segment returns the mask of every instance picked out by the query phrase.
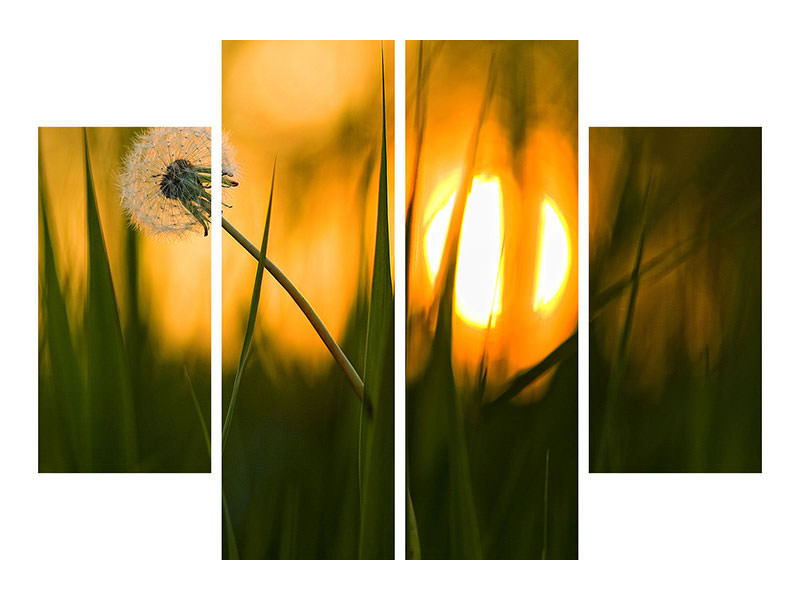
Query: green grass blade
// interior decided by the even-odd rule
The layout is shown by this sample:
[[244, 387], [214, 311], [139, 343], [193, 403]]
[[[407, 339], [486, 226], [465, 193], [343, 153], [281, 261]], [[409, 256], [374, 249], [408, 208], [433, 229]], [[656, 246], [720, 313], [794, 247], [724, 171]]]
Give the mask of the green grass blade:
[[[235, 377], [230, 400], [223, 425], [222, 440], [222, 449], [224, 454], [232, 425], [242, 377], [251, 349], [261, 291], [271, 217], [277, 161], [276, 157], [274, 164], [269, 196], [267, 212], [259, 255], [247, 324], [239, 363]], [[239, 559], [239, 554], [224, 488], [224, 472], [223, 475], [222, 496], [223, 502], [224, 522], [228, 547], [228, 559]]]
[[87, 136], [84, 128], [84, 147], [86, 190], [88, 263], [85, 325], [88, 353], [88, 373], [87, 378], [93, 434], [93, 471], [119, 471], [126, 472], [138, 470], [137, 436], [129, 370], [106, 246], [97, 206], [97, 201], [91, 169]]
[[452, 314], [457, 253], [466, 201], [471, 189], [481, 131], [493, 96], [496, 78], [495, 61], [492, 56], [483, 100], [465, 157], [464, 167], [455, 200], [442, 257], [442, 267], [437, 275], [435, 286], [438, 305], [436, 327], [431, 352], [432, 360], [429, 366], [428, 401], [434, 403], [441, 415], [449, 480], [448, 499], [449, 507], [450, 557], [460, 559], [477, 559], [482, 557], [481, 536], [474, 499], [464, 419], [452, 372]]
[[548, 537], [549, 515], [549, 488], [550, 466], [550, 452], [549, 448], [546, 452], [545, 461], [545, 474], [543, 500], [543, 539], [541, 555], [541, 559], [543, 560], [547, 559], [548, 549]]
[[206, 447], [208, 452], [209, 460], [211, 457], [211, 445], [208, 427], [197, 397], [194, 390], [188, 370], [184, 364], [184, 373], [186, 378], [193, 404], [199, 420]]
[[279, 545], [278, 558], [288, 560], [297, 559], [297, 546], [299, 522], [300, 504], [300, 491], [296, 483], [290, 483], [286, 494]]
[[[463, 171], [456, 194], [440, 263], [445, 266], [437, 273], [435, 284], [436, 296], [439, 302], [440, 316], [451, 314], [455, 281], [456, 261], [467, 198], [471, 191], [473, 177], [481, 133], [494, 93], [496, 78], [495, 57], [492, 56], [483, 100], [467, 151], [465, 158]], [[445, 327], [450, 328], [450, 324], [446, 322]]]
[[382, 140], [375, 249], [368, 321], [364, 378], [365, 390], [365, 404], [372, 408], [371, 415], [362, 410], [364, 459], [359, 546], [359, 558], [391, 559], [394, 555], [394, 357], [393, 311], [394, 307], [389, 241], [385, 76], [382, 55]]
[[612, 433], [617, 430], [617, 423], [622, 384], [628, 356], [628, 343], [633, 322], [640, 281], [640, 272], [648, 227], [647, 206], [647, 194], [645, 193], [645, 208], [635, 261], [631, 276], [632, 283], [617, 355], [613, 365], [608, 385], [607, 400], [598, 449], [597, 470], [602, 471], [608, 470], [615, 472], [622, 470], [622, 451], [620, 439], [612, 439]]
[[248, 319], [239, 364], [236, 372], [230, 400], [224, 422], [222, 436], [222, 448], [224, 453], [229, 435], [238, 398], [238, 394], [241, 380], [250, 352], [260, 297], [268, 239], [270, 225], [274, 188], [277, 158], [274, 164], [267, 211], [259, 258], [259, 263], [256, 272]]
[[502, 403], [510, 401], [518, 395], [527, 387], [549, 370], [561, 362], [577, 353], [578, 343], [578, 334], [576, 332], [563, 342], [540, 362], [517, 375], [506, 384], [504, 391], [492, 402], [486, 405], [489, 408], [498, 403]]
[[[742, 231], [751, 226], [752, 219], [759, 210], [746, 206], [743, 210], [726, 220], [716, 221], [710, 224], [708, 230], [694, 235], [687, 239], [679, 242], [670, 248], [643, 262], [640, 267], [637, 278], [643, 283], [646, 278], [650, 285], [672, 272], [683, 264], [692, 259], [697, 253], [702, 251], [709, 245], [727, 236], [742, 235]], [[597, 317], [607, 306], [620, 297], [633, 283], [632, 274], [628, 274], [620, 280], [598, 292], [590, 292], [590, 307], [589, 322], [594, 321]]]
[[406, 514], [407, 536], [407, 559], [414, 560], [422, 559], [418, 528], [415, 511], [409, 489], [406, 486]]
[[[87, 471], [90, 467], [90, 446], [88, 409], [81, 379], [79, 361], [69, 326], [67, 307], [56, 268], [54, 251], [50, 230], [47, 205], [48, 201], [40, 146], [39, 155], [39, 186], [41, 221], [41, 229], [43, 240], [43, 270], [40, 302], [43, 309], [43, 336], [49, 356], [49, 367], [55, 394], [54, 403], [67, 403], [59, 410], [52, 407], [65, 417], [67, 438], [69, 447], [67, 452], [76, 471]], [[54, 441], [45, 438], [40, 434], [39, 444], [40, 472], [44, 466], [42, 449], [52, 447]], [[40, 427], [51, 415], [44, 414], [42, 393], [40, 389]]]
[[234, 532], [226, 495], [223, 487], [222, 493], [223, 515], [225, 528], [228, 553], [228, 559], [234, 560], [238, 560], [240, 556]]

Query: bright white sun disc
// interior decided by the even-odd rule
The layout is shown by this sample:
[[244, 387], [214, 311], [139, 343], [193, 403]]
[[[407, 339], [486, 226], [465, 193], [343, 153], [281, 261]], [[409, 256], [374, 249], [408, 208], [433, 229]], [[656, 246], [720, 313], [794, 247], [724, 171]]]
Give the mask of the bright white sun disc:
[[[500, 313], [502, 308], [502, 255], [503, 223], [502, 192], [499, 179], [482, 176], [474, 177], [471, 191], [467, 199], [462, 225], [457, 260], [455, 288], [455, 312], [461, 319], [475, 326], [486, 327], [490, 325], [491, 317]], [[434, 281], [439, 269], [448, 228], [457, 192], [453, 192], [444, 206], [435, 213], [426, 230], [424, 241], [424, 255], [430, 280]]]
[[554, 301], [565, 284], [569, 270], [570, 256], [569, 242], [566, 224], [549, 196], [545, 196], [542, 206], [540, 232], [540, 243], [537, 282], [534, 303], [534, 310], [546, 308]]

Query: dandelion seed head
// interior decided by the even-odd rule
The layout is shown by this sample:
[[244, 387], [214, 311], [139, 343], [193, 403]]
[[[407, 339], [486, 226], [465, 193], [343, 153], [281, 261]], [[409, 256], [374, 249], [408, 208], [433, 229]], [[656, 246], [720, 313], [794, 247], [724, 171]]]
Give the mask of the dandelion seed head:
[[222, 146], [223, 150], [222, 159], [222, 167], [223, 175], [228, 177], [235, 178], [240, 175], [239, 169], [236, 162], [236, 155], [232, 145], [231, 144], [227, 132], [223, 131], [222, 134]]
[[[207, 235], [211, 212], [211, 137], [209, 128], [152, 128], [138, 136], [126, 158], [119, 182], [122, 206], [134, 227], [150, 235], [197, 233]], [[237, 184], [233, 179], [237, 171], [226, 138], [223, 142], [223, 184], [231, 188]]]

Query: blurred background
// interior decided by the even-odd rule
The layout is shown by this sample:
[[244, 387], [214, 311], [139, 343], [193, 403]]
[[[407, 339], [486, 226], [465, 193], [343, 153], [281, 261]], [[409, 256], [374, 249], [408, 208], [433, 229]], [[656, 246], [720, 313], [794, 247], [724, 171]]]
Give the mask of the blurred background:
[[761, 128], [591, 128], [590, 137], [590, 463], [593, 471], [693, 472], [761, 472]]
[[[82, 128], [40, 128], [39, 285], [39, 468], [41, 472], [107, 471], [184, 472], [210, 471], [210, 458], [196, 405], [208, 426], [210, 413], [210, 244], [200, 236], [177, 240], [148, 237], [131, 229], [121, 208], [117, 182], [125, 155], [140, 128], [86, 128], [86, 132], [103, 244], [90, 247], [89, 238], [83, 132]], [[89, 272], [103, 263], [106, 254], [113, 288], [90, 299], [88, 292]], [[89, 382], [93, 372], [110, 364], [103, 361], [120, 347], [120, 362], [107, 369], [99, 381]], [[92, 347], [106, 348], [106, 357], [93, 355]]]
[[[394, 157], [394, 43], [373, 41], [319, 42], [224, 41], [222, 48], [223, 125], [235, 153], [240, 185], [227, 196], [226, 218], [258, 247], [263, 231], [273, 165], [277, 155], [277, 169], [267, 254], [304, 294], [359, 373], [364, 373], [364, 351], [374, 245], [382, 126], [381, 47], [384, 52], [388, 166], [389, 215], [393, 215]], [[240, 558], [354, 558], [358, 550], [359, 522], [358, 455], [360, 409], [358, 400], [321, 340], [286, 292], [265, 274], [250, 358], [243, 376], [230, 439], [224, 455], [223, 482]], [[226, 235], [223, 241], [223, 406], [227, 407], [243, 343], [256, 269], [255, 260]], [[228, 559], [232, 553], [226, 538], [222, 555]]]
[[[407, 365], [407, 435], [409, 506], [418, 524], [418, 540], [409, 532], [408, 555], [430, 558], [577, 558], [577, 351], [562, 351], [577, 335], [577, 136], [578, 42], [450, 42], [406, 42]], [[437, 278], [445, 267], [443, 250], [459, 183], [465, 178], [473, 183], [464, 208], [456, 257], [452, 312], [442, 315]], [[496, 401], [513, 379], [532, 369], [560, 347], [560, 358], [514, 393]], [[475, 151], [474, 166], [468, 173], [471, 152]]]

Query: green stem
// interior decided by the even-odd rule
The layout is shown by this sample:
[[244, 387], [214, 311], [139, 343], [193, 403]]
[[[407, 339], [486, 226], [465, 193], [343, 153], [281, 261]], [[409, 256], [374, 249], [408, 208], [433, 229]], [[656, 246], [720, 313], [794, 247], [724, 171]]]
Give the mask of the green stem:
[[[312, 325], [335, 360], [341, 368], [359, 399], [363, 402], [364, 396], [364, 383], [340, 347], [335, 341], [308, 301], [281, 270], [265, 256], [263, 265], [265, 269], [288, 293]], [[259, 250], [250, 242], [223, 217], [222, 226], [230, 235], [238, 243], [257, 261], [259, 260]]]

